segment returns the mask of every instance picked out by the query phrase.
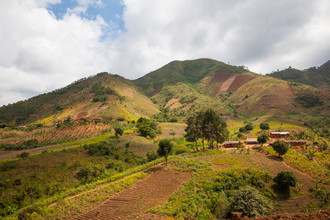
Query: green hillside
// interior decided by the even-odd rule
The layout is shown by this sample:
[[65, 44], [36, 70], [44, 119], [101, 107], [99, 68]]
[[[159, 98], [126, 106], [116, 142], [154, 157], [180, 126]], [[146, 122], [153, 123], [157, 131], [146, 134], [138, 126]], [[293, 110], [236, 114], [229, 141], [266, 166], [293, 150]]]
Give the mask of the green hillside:
[[138, 92], [133, 84], [129, 81], [117, 75], [111, 75], [107, 73], [99, 73], [97, 75], [81, 79], [63, 88], [22, 101], [4, 106], [0, 108], [0, 122], [11, 124], [24, 124], [39, 121], [43, 123], [51, 121], [61, 120], [67, 117], [75, 118], [86, 117], [96, 117], [96, 116], [112, 118], [125, 118], [131, 120], [142, 116], [149, 117], [154, 114], [158, 113], [158, 107], [151, 102], [146, 96]]
[[310, 85], [317, 88], [326, 90], [330, 91], [330, 79], [329, 81], [330, 75], [330, 60], [319, 67], [313, 67], [306, 70], [301, 70], [295, 69], [290, 67], [284, 70], [278, 71], [267, 75], [284, 80], [292, 82], [296, 82], [305, 84]]
[[196, 59], [198, 60], [180, 61], [174, 61], [136, 80], [135, 81], [136, 85], [149, 96], [151, 96], [157, 93], [161, 90], [163, 86], [170, 85], [174, 85], [179, 82], [193, 84], [197, 83], [207, 76], [213, 73], [221, 71], [222, 72], [239, 73], [248, 72], [242, 67], [238, 67], [229, 65], [215, 60], [209, 59]]

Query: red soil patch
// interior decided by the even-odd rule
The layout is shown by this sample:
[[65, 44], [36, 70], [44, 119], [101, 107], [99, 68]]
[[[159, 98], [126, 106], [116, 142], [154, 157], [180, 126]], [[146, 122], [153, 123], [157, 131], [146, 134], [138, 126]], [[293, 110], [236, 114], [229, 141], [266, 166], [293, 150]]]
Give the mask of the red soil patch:
[[234, 80], [227, 91], [227, 92], [230, 91], [235, 91], [241, 87], [243, 85], [251, 80], [255, 78], [256, 77], [248, 74], [239, 74], [238, 76], [237, 74]]
[[157, 94], [161, 91], [161, 88], [158, 88], [156, 89], [150, 93], [150, 97], [151, 97]]
[[212, 78], [208, 84], [208, 87], [214, 88], [211, 95], [214, 96], [216, 96], [219, 92], [221, 88], [221, 87], [226, 80], [232, 75], [232, 73], [226, 72], [218, 72], [214, 74]]
[[157, 205], [164, 203], [173, 192], [183, 183], [189, 180], [190, 176], [190, 173], [172, 173], [165, 169], [158, 169], [146, 178], [136, 183], [128, 189], [122, 191], [106, 201], [101, 205], [81, 215], [72, 218], [81, 220], [88, 219], [157, 219], [168, 218], [152, 214], [145, 213], [145, 211]]
[[243, 85], [251, 80], [255, 78], [255, 77], [249, 74], [235, 74], [227, 72], [218, 72], [213, 75], [213, 76], [208, 85], [209, 87], [213, 88], [212, 94], [211, 95], [215, 96], [220, 93], [225, 93], [231, 91], [235, 91]]
[[76, 117], [75, 119], [78, 120], [83, 118], [87, 116], [89, 114], [86, 112], [80, 112]]

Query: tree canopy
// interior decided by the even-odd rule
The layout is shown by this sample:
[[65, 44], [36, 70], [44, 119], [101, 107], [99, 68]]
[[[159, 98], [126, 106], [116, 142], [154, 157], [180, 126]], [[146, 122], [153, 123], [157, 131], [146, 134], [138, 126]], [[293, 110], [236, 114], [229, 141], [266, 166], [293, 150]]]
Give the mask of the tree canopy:
[[219, 143], [224, 142], [227, 138], [229, 133], [227, 129], [227, 125], [214, 110], [208, 109], [204, 112], [200, 112], [195, 116], [189, 117], [187, 120], [187, 126], [185, 130], [186, 132], [185, 137], [187, 141], [194, 142], [196, 143], [196, 149], [197, 147], [197, 143], [198, 139], [207, 140], [212, 148], [214, 148], [213, 143], [215, 141]]
[[287, 152], [289, 148], [287, 144], [285, 142], [281, 141], [275, 141], [272, 146], [273, 149], [277, 152], [279, 156], [283, 155]]
[[270, 128], [268, 123], [261, 123], [260, 125], [260, 129], [263, 130], [269, 130]]
[[157, 151], [157, 153], [159, 156], [163, 156], [165, 157], [166, 165], [167, 167], [167, 161], [168, 155], [172, 152], [173, 148], [173, 144], [167, 139], [163, 139], [158, 143], [159, 147]]

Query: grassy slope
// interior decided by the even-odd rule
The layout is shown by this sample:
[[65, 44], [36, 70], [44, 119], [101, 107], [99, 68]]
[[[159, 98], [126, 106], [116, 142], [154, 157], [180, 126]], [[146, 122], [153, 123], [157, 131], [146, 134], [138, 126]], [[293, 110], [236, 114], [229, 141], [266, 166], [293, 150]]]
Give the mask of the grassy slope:
[[206, 108], [206, 105], [208, 108], [212, 108], [223, 114], [230, 114], [230, 110], [222, 103], [213, 98], [208, 96], [201, 93], [193, 87], [183, 83], [179, 83], [172, 86], [166, 86], [157, 94], [151, 97], [155, 102], [163, 107], [169, 107], [171, 114], [180, 118], [188, 116], [192, 114], [200, 111]]
[[[96, 116], [105, 116], [117, 118], [119, 117], [123, 117], [129, 120], [135, 119], [141, 116], [149, 117], [154, 114], [158, 113], [158, 107], [151, 102], [147, 97], [137, 91], [135, 87], [130, 81], [118, 76], [110, 75], [106, 73], [102, 73], [87, 79], [82, 79], [64, 88], [56, 90], [52, 92], [34, 97], [28, 100], [15, 103], [0, 108], [0, 121], [3, 122], [15, 124], [15, 123], [20, 124], [29, 123], [37, 121], [41, 123], [47, 123], [70, 116], [73, 118], [81, 113], [91, 117]], [[103, 87], [108, 87], [115, 91], [117, 95], [107, 95], [108, 100], [104, 102], [92, 102], [94, 95], [91, 91], [92, 84], [101, 83]], [[125, 99], [120, 101], [118, 96], [125, 97]], [[60, 107], [61, 109], [56, 109], [56, 107]]]

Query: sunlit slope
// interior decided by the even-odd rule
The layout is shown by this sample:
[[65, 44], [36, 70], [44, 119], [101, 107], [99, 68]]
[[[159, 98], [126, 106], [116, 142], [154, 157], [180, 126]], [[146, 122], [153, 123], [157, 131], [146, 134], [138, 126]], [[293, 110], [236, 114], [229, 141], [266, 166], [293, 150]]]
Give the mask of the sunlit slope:
[[[135, 86], [130, 81], [118, 76], [105, 73], [100, 73], [98, 75], [77, 81], [64, 88], [45, 94], [40, 95], [27, 100], [4, 106], [0, 108], [0, 122], [12, 124], [22, 124], [40, 121], [47, 123], [65, 118], [69, 116], [72, 118], [93, 117], [97, 116], [102, 117], [110, 117], [115, 118], [122, 117], [128, 120], [137, 118], [141, 116], [149, 117], [154, 114], [158, 114], [158, 106], [152, 103], [150, 99], [136, 90]], [[99, 88], [92, 90], [96, 83]]]

